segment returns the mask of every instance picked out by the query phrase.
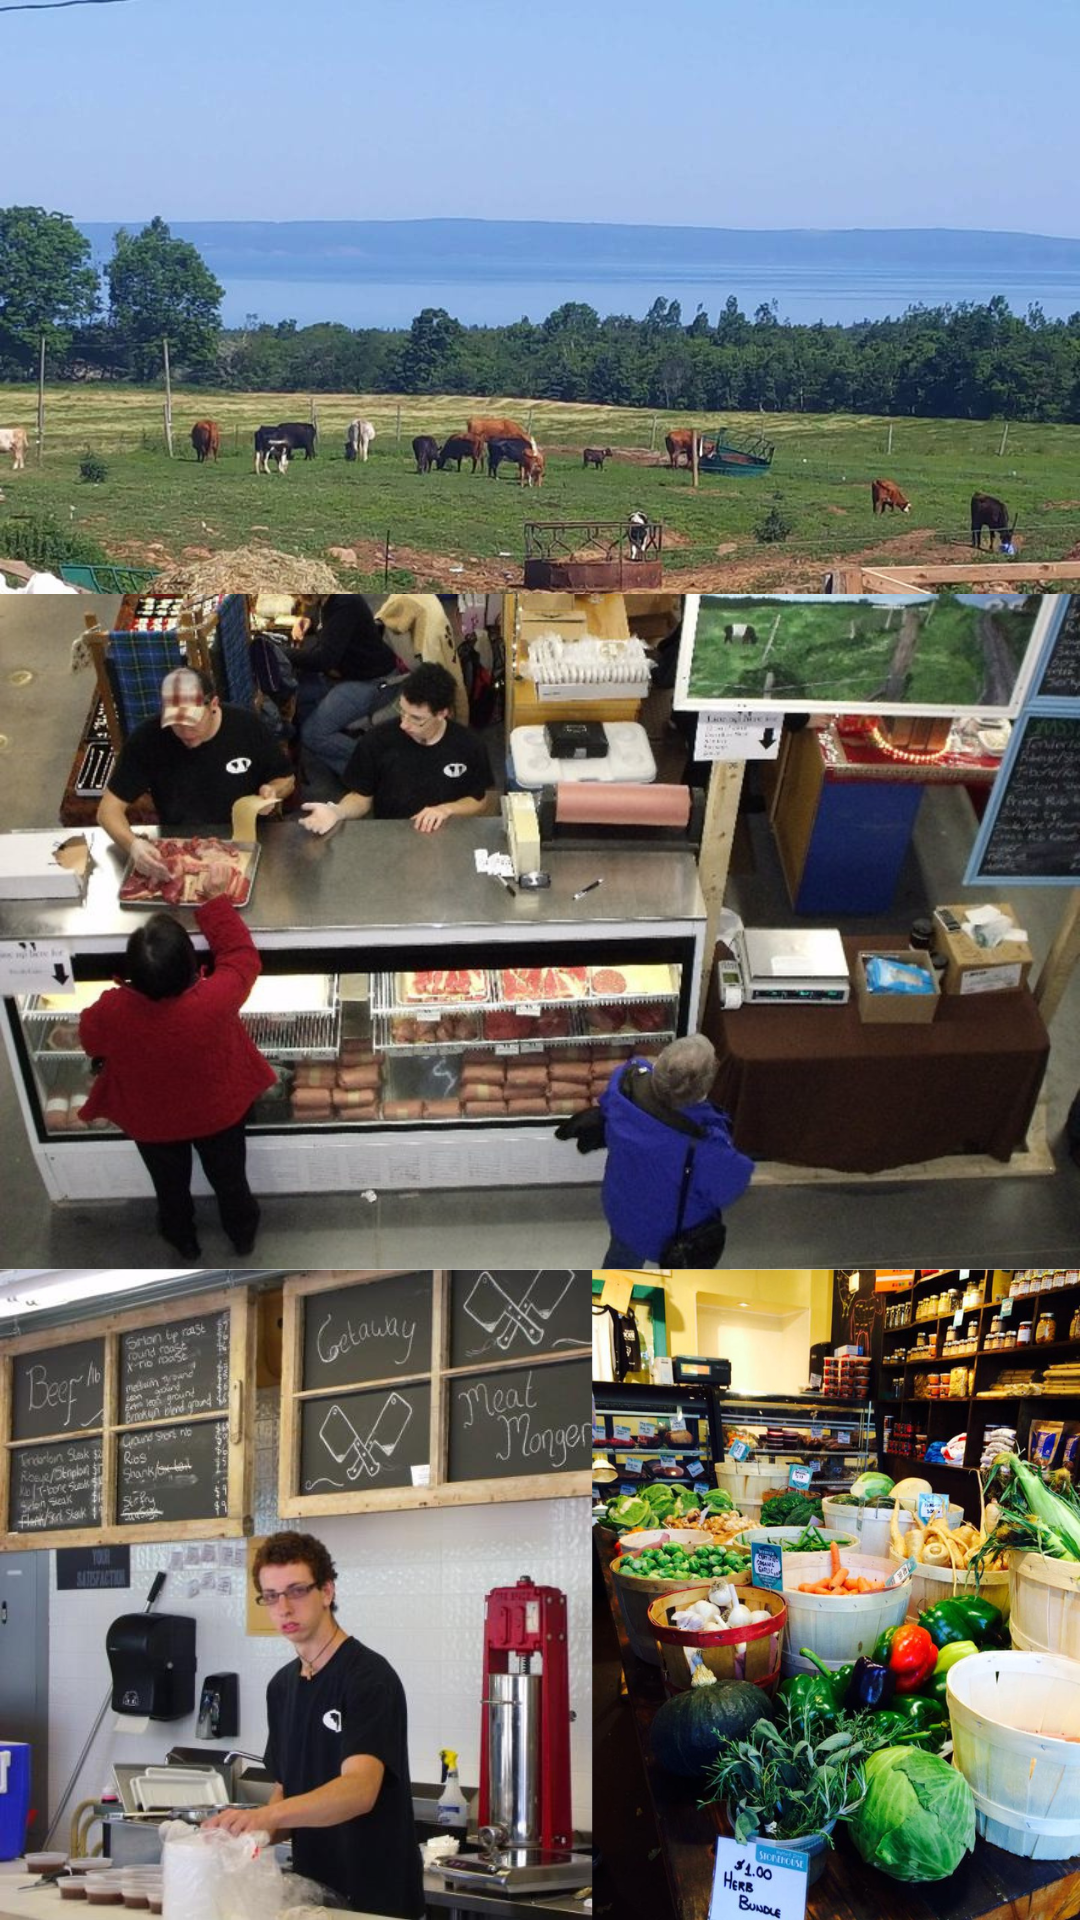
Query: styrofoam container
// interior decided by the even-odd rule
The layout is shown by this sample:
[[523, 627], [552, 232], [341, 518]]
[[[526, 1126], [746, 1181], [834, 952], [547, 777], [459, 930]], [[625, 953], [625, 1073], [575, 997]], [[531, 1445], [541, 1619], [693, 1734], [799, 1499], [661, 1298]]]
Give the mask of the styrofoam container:
[[954, 1742], [954, 1763], [967, 1779], [975, 1799], [977, 1832], [992, 1844], [1028, 1859], [1053, 1860], [1068, 1858], [1080, 1850], [1080, 1664], [1056, 1655], [1009, 1651], [974, 1654], [950, 1667], [945, 1688]]
[[[823, 1514], [826, 1525], [856, 1533], [860, 1541], [860, 1549], [863, 1553], [888, 1555], [890, 1551], [890, 1528], [893, 1515], [893, 1503], [863, 1506], [846, 1504], [826, 1497], [823, 1501]], [[949, 1527], [954, 1528], [963, 1522], [963, 1507], [950, 1505], [948, 1512]], [[914, 1516], [901, 1507], [898, 1517], [901, 1532], [906, 1533], [913, 1524]]]
[[[811, 1663], [798, 1652], [805, 1645], [828, 1665], [834, 1668], [865, 1655], [869, 1658], [880, 1632], [905, 1620], [909, 1602], [909, 1581], [905, 1581], [893, 1589], [853, 1595], [817, 1595], [797, 1592], [801, 1582], [814, 1582], [825, 1577], [831, 1569], [831, 1556], [826, 1552], [786, 1555], [782, 1557], [783, 1593], [788, 1611], [786, 1645], [782, 1660], [785, 1675], [814, 1670]], [[897, 1570], [890, 1559], [845, 1551], [841, 1554], [844, 1566], [868, 1578], [887, 1579]]]
[[[943, 1565], [925, 1565], [918, 1563], [912, 1575], [908, 1617], [916, 1618], [919, 1613], [951, 1598], [979, 1597], [998, 1607], [1007, 1619], [1010, 1609], [1010, 1584], [1008, 1573], [985, 1574], [980, 1586], [973, 1571], [957, 1569]], [[893, 1555], [893, 1568], [901, 1562]]]
[[1080, 1662], [1080, 1562], [1053, 1560], [1037, 1553], [1015, 1552], [1009, 1554], [1011, 1601], [1010, 1632], [1014, 1647], [1024, 1651], [1051, 1653]]

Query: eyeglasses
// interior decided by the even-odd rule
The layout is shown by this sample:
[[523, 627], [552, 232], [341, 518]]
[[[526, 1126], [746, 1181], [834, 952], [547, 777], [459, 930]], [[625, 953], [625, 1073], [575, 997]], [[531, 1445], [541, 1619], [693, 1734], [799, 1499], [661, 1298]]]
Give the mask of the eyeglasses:
[[292, 1585], [279, 1593], [271, 1592], [260, 1592], [256, 1597], [256, 1604], [262, 1607], [276, 1607], [285, 1599], [295, 1604], [308, 1595], [320, 1583], [312, 1582], [305, 1585], [298, 1584]]

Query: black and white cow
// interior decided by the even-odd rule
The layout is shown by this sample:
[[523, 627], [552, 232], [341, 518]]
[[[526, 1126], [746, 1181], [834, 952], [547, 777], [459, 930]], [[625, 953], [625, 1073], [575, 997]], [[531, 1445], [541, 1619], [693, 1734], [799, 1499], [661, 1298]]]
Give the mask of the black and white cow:
[[305, 459], [315, 458], [317, 431], [313, 424], [295, 422], [257, 428], [254, 435], [255, 472], [268, 472], [270, 459], [274, 459], [280, 472], [284, 472], [290, 456], [303, 450]]
[[753, 626], [746, 623], [727, 623], [724, 630], [724, 638], [726, 643], [731, 643], [735, 641], [748, 644], [754, 644], [757, 640], [757, 635]]

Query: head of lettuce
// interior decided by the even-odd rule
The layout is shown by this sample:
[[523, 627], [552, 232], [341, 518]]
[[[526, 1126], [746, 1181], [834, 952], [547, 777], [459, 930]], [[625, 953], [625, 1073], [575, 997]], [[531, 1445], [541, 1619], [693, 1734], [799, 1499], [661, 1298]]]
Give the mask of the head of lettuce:
[[901, 1881], [924, 1882], [948, 1878], [975, 1843], [975, 1807], [971, 1789], [963, 1776], [943, 1759], [907, 1746], [883, 1748], [869, 1757], [865, 1767], [868, 1787], [865, 1799], [850, 1823], [851, 1838], [864, 1861]]

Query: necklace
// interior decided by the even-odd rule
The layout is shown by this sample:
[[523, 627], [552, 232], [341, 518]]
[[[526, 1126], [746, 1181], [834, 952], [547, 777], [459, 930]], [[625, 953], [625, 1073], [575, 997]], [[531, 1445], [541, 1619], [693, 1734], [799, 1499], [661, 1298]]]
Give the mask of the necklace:
[[301, 1657], [302, 1677], [309, 1680], [314, 1676], [316, 1664], [337, 1636], [339, 1629], [336, 1623], [328, 1640], [323, 1643], [317, 1654], [309, 1659]]

